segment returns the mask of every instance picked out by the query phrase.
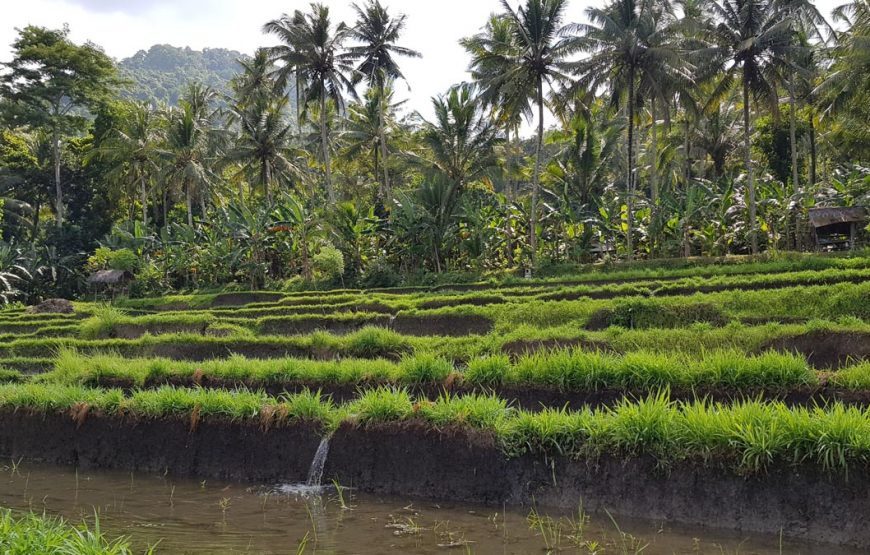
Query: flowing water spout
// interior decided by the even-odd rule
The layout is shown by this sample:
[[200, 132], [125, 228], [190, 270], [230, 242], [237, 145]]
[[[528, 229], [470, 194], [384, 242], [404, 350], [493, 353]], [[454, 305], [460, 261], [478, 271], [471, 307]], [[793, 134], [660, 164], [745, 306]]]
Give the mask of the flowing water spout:
[[306, 482], [308, 486], [320, 486], [325, 464], [328, 455], [330, 436], [322, 438], [311, 464]]

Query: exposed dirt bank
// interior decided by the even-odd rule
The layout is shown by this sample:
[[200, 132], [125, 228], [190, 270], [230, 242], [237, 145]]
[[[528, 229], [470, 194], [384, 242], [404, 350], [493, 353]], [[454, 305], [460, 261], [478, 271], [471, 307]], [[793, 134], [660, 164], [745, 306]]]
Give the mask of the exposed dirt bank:
[[[847, 481], [807, 467], [776, 467], [764, 475], [747, 479], [720, 468], [684, 462], [663, 471], [653, 459], [608, 457], [581, 461], [532, 455], [507, 459], [490, 433], [454, 426], [438, 429], [420, 421], [362, 426], [346, 422], [333, 434], [324, 477], [367, 492], [477, 503], [554, 506], [576, 509], [581, 502], [586, 510], [608, 510], [621, 515], [771, 533], [870, 548], [870, 527], [865, 526], [865, 517], [870, 511], [870, 483], [867, 472], [854, 470]], [[0, 411], [0, 456], [78, 465], [84, 468], [112, 468], [260, 482], [304, 480], [319, 441], [320, 430], [312, 423], [265, 427], [258, 423], [184, 418], [147, 420], [89, 414], [51, 414]]]

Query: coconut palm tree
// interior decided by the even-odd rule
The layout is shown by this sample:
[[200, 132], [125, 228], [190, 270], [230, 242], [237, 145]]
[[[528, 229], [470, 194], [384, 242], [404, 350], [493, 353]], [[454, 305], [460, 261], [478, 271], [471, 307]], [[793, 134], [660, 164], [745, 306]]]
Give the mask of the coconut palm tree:
[[669, 44], [668, 37], [672, 34], [671, 17], [666, 17], [669, 7], [666, 3], [643, 0], [616, 0], [603, 8], [588, 8], [586, 12], [591, 23], [575, 25], [580, 34], [574, 44], [588, 56], [575, 64], [575, 70], [581, 75], [576, 85], [585, 90], [595, 90], [606, 86], [610, 92], [610, 103], [614, 108], [624, 103], [627, 135], [626, 199], [627, 215], [627, 256], [633, 257], [633, 204], [636, 186], [635, 129], [636, 110], [642, 95], [647, 94], [654, 98], [665, 99], [670, 85], [692, 81], [690, 72], [678, 49]]
[[708, 106], [714, 105], [731, 92], [739, 82], [742, 92], [744, 159], [748, 196], [748, 227], [751, 252], [755, 255], [758, 251], [757, 215], [755, 177], [751, 154], [751, 137], [752, 131], [751, 100], [770, 102], [772, 112], [777, 112], [778, 97], [777, 92], [778, 78], [790, 64], [790, 57], [796, 49], [794, 23], [790, 8], [778, 0], [712, 0], [705, 5], [715, 23], [712, 30], [713, 51], [721, 63], [722, 77], [712, 95]]
[[336, 200], [332, 179], [329, 142], [328, 109], [327, 103], [332, 100], [339, 114], [345, 110], [344, 93], [349, 94], [353, 99], [357, 97], [351, 77], [355, 70], [352, 64], [352, 56], [342, 48], [351, 31], [343, 22], [333, 26], [328, 7], [321, 4], [312, 4], [310, 13], [304, 14], [296, 12], [293, 17], [286, 15], [265, 24], [264, 31], [277, 36], [282, 43], [269, 49], [271, 61], [283, 64], [276, 72], [277, 82], [284, 85], [297, 76], [305, 84], [304, 103], [306, 109], [311, 103], [318, 102], [319, 106], [322, 162], [324, 166], [325, 186], [328, 200], [333, 205]]
[[[396, 109], [406, 102], [393, 102], [393, 89], [388, 86], [381, 91], [371, 87], [367, 92], [361, 102], [350, 105], [348, 109], [348, 117], [344, 124], [344, 128], [341, 135], [343, 146], [343, 155], [351, 159], [357, 158], [361, 156], [370, 156], [372, 160], [372, 171], [376, 180], [382, 175], [381, 166], [387, 162], [383, 158], [383, 151], [381, 139], [387, 137], [387, 132], [396, 127], [395, 114]], [[392, 197], [385, 193], [384, 182], [379, 181], [379, 198], [383, 201], [390, 201]]]
[[457, 195], [470, 183], [484, 176], [498, 163], [494, 148], [502, 141], [498, 138], [496, 127], [487, 115], [483, 105], [475, 99], [470, 85], [462, 85], [451, 88], [446, 95], [433, 99], [434, 121], [423, 121], [422, 141], [427, 148], [421, 158], [425, 165], [445, 175], [450, 184], [450, 188], [442, 197], [445, 203], [445, 211], [452, 208]]
[[382, 102], [378, 102], [379, 114], [379, 144], [383, 175], [382, 193], [387, 203], [391, 203], [392, 195], [389, 172], [387, 162], [388, 152], [384, 121], [386, 106], [385, 88], [394, 80], [405, 79], [396, 60], [397, 56], [420, 58], [421, 54], [416, 51], [396, 44], [405, 26], [406, 16], [402, 14], [392, 18], [386, 8], [382, 6], [379, 0], [369, 0], [364, 7], [352, 4], [357, 16], [356, 25], [349, 30], [350, 37], [361, 44], [348, 48], [349, 55], [359, 60], [355, 81], [366, 80], [369, 87], [374, 88]]
[[[537, 107], [537, 131], [530, 215], [530, 244], [531, 266], [535, 264], [537, 245], [537, 207], [540, 185], [545, 99], [544, 94], [545, 88], [569, 79], [569, 57], [576, 49], [562, 22], [568, 0], [527, 0], [515, 11], [506, 0], [502, 0], [503, 18], [510, 22], [509, 27], [513, 37], [509, 43], [498, 44], [490, 41], [484, 36], [477, 39], [478, 44], [471, 43], [474, 59], [471, 66], [478, 69], [478, 76], [482, 78], [485, 97], [491, 103], [496, 98], [502, 99], [513, 115], [520, 111], [532, 115], [525, 107], [532, 103]], [[497, 37], [493, 29], [493, 38]]]
[[211, 104], [215, 96], [214, 90], [194, 84], [188, 90], [177, 106], [169, 111], [165, 145], [159, 152], [165, 163], [164, 178], [182, 190], [186, 201], [188, 226], [193, 227], [193, 198], [198, 195], [204, 217], [207, 188], [212, 179], [210, 137], [213, 132]]
[[293, 134], [293, 125], [287, 121], [286, 112], [289, 102], [287, 97], [265, 97], [258, 98], [250, 105], [238, 105], [233, 108], [234, 117], [238, 120], [239, 133], [226, 156], [227, 161], [239, 164], [241, 173], [251, 185], [260, 185], [269, 204], [272, 202], [272, 191], [275, 185], [289, 182], [291, 177], [299, 173], [295, 160], [294, 150], [291, 145]]
[[119, 122], [118, 126], [110, 130], [99, 146], [89, 154], [89, 158], [97, 157], [108, 161], [110, 165], [109, 175], [119, 180], [139, 187], [143, 228], [148, 228], [148, 215], [149, 181], [158, 173], [159, 150], [161, 145], [164, 123], [158, 111], [146, 103], [130, 103], [126, 114]]

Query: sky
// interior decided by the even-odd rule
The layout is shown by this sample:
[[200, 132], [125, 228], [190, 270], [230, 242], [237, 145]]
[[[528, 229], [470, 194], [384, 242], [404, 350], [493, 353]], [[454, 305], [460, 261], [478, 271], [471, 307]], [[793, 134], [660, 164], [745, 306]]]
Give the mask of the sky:
[[[259, 46], [274, 44], [274, 39], [261, 33], [262, 23], [298, 9], [308, 10], [309, 0], [0, 0], [0, 61], [9, 61], [10, 46], [16, 35], [15, 29], [30, 24], [56, 28], [68, 23], [73, 41], [82, 42], [89, 40], [99, 45], [113, 58], [120, 59], [159, 43], [195, 48], [227, 48], [250, 54]], [[407, 25], [401, 44], [422, 52], [423, 59], [406, 59], [401, 62], [408, 83], [397, 86], [397, 96], [407, 98], [406, 109], [419, 111], [425, 118], [431, 114], [431, 97], [444, 92], [450, 85], [467, 79], [468, 57], [458, 43], [460, 38], [474, 34], [485, 24], [489, 14], [500, 9], [499, 0], [381, 0], [394, 13], [407, 14]], [[336, 19], [351, 23], [356, 19], [349, 0], [320, 0], [329, 6]], [[585, 7], [602, 5], [605, 0], [572, 0], [566, 13], [566, 22], [583, 21]], [[817, 0], [817, 4], [825, 14], [845, 0]], [[508, 0], [515, 7], [519, 0]]]

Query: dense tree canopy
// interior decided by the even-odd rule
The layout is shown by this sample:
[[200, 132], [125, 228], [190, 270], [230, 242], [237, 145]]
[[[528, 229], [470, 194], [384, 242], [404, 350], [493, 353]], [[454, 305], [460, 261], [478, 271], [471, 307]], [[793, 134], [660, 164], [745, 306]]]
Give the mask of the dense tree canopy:
[[[809, 2], [786, 0], [615, 0], [587, 12], [586, 21], [565, 21], [566, 0], [493, 1], [493, 15], [461, 43], [468, 53], [469, 83], [445, 83], [444, 93], [432, 99], [432, 117], [406, 113], [394, 96], [407, 59], [422, 55], [403, 46], [406, 17], [370, 0], [353, 6], [357, 21], [342, 22], [318, 3], [264, 24], [270, 42], [249, 57], [217, 49], [200, 53], [159, 45], [116, 66], [95, 44], [73, 44], [66, 31], [29, 26], [19, 31], [11, 61], [0, 68], [0, 298], [10, 300], [82, 293], [84, 276], [96, 269], [121, 266], [136, 273], [133, 295], [216, 287], [307, 287], [334, 283], [381, 286], [501, 272], [547, 272], [570, 264], [617, 259], [738, 254], [813, 247], [807, 213], [814, 206], [870, 205], [870, 83], [868, 79], [870, 4], [857, 0], [838, 9], [830, 25]], [[130, 75], [139, 74], [137, 99], [130, 99]], [[557, 122], [548, 129], [543, 122], [548, 110]], [[523, 138], [524, 123], [535, 131]]]

